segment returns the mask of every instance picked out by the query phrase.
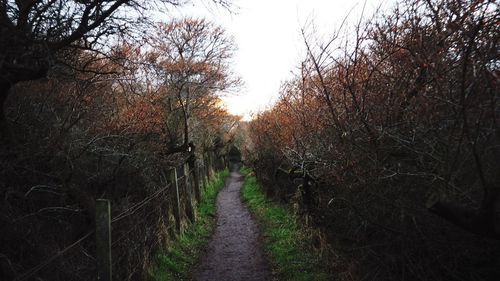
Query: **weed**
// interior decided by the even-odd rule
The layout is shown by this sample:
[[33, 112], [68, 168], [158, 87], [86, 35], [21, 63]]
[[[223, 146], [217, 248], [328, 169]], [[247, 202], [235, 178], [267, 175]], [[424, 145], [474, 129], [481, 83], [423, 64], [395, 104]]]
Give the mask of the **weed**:
[[283, 280], [294, 280], [298, 281], [315, 280], [330, 280], [331, 276], [327, 272], [325, 266], [321, 264], [321, 260], [312, 248], [306, 234], [306, 229], [301, 228], [297, 223], [297, 218], [289, 212], [287, 208], [267, 200], [260, 188], [255, 177], [251, 175], [251, 171], [247, 168], [243, 167], [241, 171], [245, 178], [242, 190], [242, 197], [252, 213], [257, 217], [264, 235], [264, 243], [265, 249], [270, 257], [273, 268], [278, 274], [278, 277]]
[[191, 268], [198, 260], [201, 252], [208, 242], [212, 234], [215, 227], [216, 208], [215, 203], [218, 192], [224, 185], [225, 179], [229, 174], [228, 168], [216, 174], [216, 179], [207, 184], [202, 190], [201, 199], [196, 209], [197, 217], [196, 223], [192, 224], [179, 235], [176, 238], [175, 242], [158, 255], [156, 266], [148, 272], [151, 280], [156, 281], [183, 280], [188, 280]]

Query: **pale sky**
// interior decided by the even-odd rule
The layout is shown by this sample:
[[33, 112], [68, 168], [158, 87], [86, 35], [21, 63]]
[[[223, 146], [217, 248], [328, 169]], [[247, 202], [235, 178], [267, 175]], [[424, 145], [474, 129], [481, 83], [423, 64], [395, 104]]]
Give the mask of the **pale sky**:
[[[365, 1], [331, 0], [233, 0], [236, 14], [231, 14], [225, 9], [212, 6], [207, 6], [198, 2], [193, 6], [184, 7], [174, 13], [178, 16], [203, 17], [225, 28], [230, 35], [234, 36], [238, 49], [234, 59], [234, 72], [240, 76], [245, 84], [239, 93], [223, 98], [230, 113], [244, 116], [245, 121], [251, 118], [251, 114], [263, 110], [276, 100], [282, 82], [291, 78], [291, 74], [305, 57], [305, 53], [300, 31], [306, 22], [313, 20], [316, 27], [324, 35], [330, 35], [338, 28], [345, 17], [351, 11], [349, 18], [351, 22], [358, 20]], [[370, 15], [380, 5], [387, 6], [391, 0], [366, 0], [365, 15]]]

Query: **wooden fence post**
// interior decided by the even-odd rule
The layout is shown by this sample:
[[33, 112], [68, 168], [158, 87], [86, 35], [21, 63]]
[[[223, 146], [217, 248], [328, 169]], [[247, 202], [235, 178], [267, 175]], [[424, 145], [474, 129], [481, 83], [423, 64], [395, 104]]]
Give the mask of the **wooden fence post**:
[[208, 183], [210, 179], [209, 170], [209, 160], [208, 155], [206, 152], [204, 155], [203, 153], [204, 170], [204, 176], [207, 183]]
[[213, 152], [209, 152], [208, 155], [208, 175], [210, 180], [214, 178], [214, 161]]
[[104, 281], [112, 281], [112, 269], [111, 246], [111, 228], [110, 221], [111, 217], [110, 212], [110, 201], [105, 199], [96, 199], [96, 243], [97, 265], [97, 280]]
[[200, 192], [200, 187], [199, 176], [200, 178], [199, 171], [199, 164], [198, 166], [195, 160], [189, 162], [189, 167], [192, 171], [193, 178], [192, 182], [193, 184], [192, 186], [194, 190], [194, 193], [196, 201], [197, 202], [199, 203], [201, 199]]
[[180, 210], [181, 212], [180, 201], [179, 190], [177, 178], [177, 172], [175, 167], [169, 171], [170, 182], [174, 188], [175, 198], [176, 202], [174, 204], [174, 213], [176, 228], [177, 232], [180, 233], [181, 229], [181, 215]]
[[190, 185], [189, 176], [190, 175], [188, 163], [184, 163], [183, 168], [184, 179], [187, 198], [187, 202], [186, 211], [188, 218], [191, 222], [194, 222], [195, 220], [192, 201], [192, 189]]
[[201, 191], [205, 184], [204, 183], [204, 179], [203, 174], [202, 165], [197, 165], [198, 181], [198, 183], [200, 195], [201, 198]]
[[202, 182], [201, 184], [204, 189], [206, 187], [208, 183], [206, 175], [206, 165], [204, 161], [202, 166], [200, 166], [200, 173]]

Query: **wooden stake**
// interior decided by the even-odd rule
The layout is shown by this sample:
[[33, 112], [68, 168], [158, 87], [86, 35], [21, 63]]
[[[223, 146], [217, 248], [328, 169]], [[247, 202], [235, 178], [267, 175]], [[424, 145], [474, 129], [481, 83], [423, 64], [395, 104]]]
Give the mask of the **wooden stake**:
[[97, 269], [97, 280], [104, 281], [112, 281], [112, 269], [111, 246], [111, 227], [110, 223], [111, 219], [110, 208], [110, 201], [105, 199], [96, 199], [96, 235]]
[[193, 199], [192, 188], [190, 184], [190, 180], [189, 166], [186, 162], [183, 166], [183, 171], [185, 183], [185, 187], [187, 200], [186, 211], [188, 218], [191, 222], [195, 222], [195, 217], [193, 209], [193, 202], [192, 204]]
[[170, 179], [170, 183], [171, 183], [174, 189], [176, 202], [174, 202], [174, 214], [177, 232], [180, 233], [181, 229], [181, 217], [180, 210], [181, 212], [180, 201], [179, 188], [177, 178], [177, 173], [176, 168], [172, 168], [169, 172]]

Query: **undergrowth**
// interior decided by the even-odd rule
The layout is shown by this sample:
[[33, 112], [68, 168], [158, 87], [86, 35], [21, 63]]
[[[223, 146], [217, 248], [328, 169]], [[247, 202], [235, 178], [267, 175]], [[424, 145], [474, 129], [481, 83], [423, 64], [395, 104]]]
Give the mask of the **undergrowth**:
[[215, 180], [209, 182], [202, 190], [200, 203], [197, 205], [196, 212], [197, 222], [192, 224], [179, 235], [176, 238], [175, 242], [167, 249], [158, 255], [156, 266], [149, 272], [150, 278], [153, 281], [189, 280], [190, 269], [198, 260], [203, 249], [208, 242], [214, 230], [216, 219], [216, 211], [215, 202], [218, 192], [224, 185], [225, 180], [229, 174], [228, 168], [216, 174]]
[[257, 183], [255, 176], [251, 175], [251, 170], [247, 168], [243, 167], [241, 171], [245, 178], [242, 190], [242, 198], [251, 211], [256, 217], [260, 224], [264, 237], [264, 244], [266, 252], [269, 256], [274, 270], [280, 280], [291, 280], [302, 281], [309, 280], [313, 281], [322, 280], [330, 280], [331, 276], [327, 272], [325, 266], [321, 264], [321, 259], [315, 252], [310, 244], [310, 239], [307, 238], [307, 230], [298, 225], [296, 217], [286, 208], [267, 199]]

